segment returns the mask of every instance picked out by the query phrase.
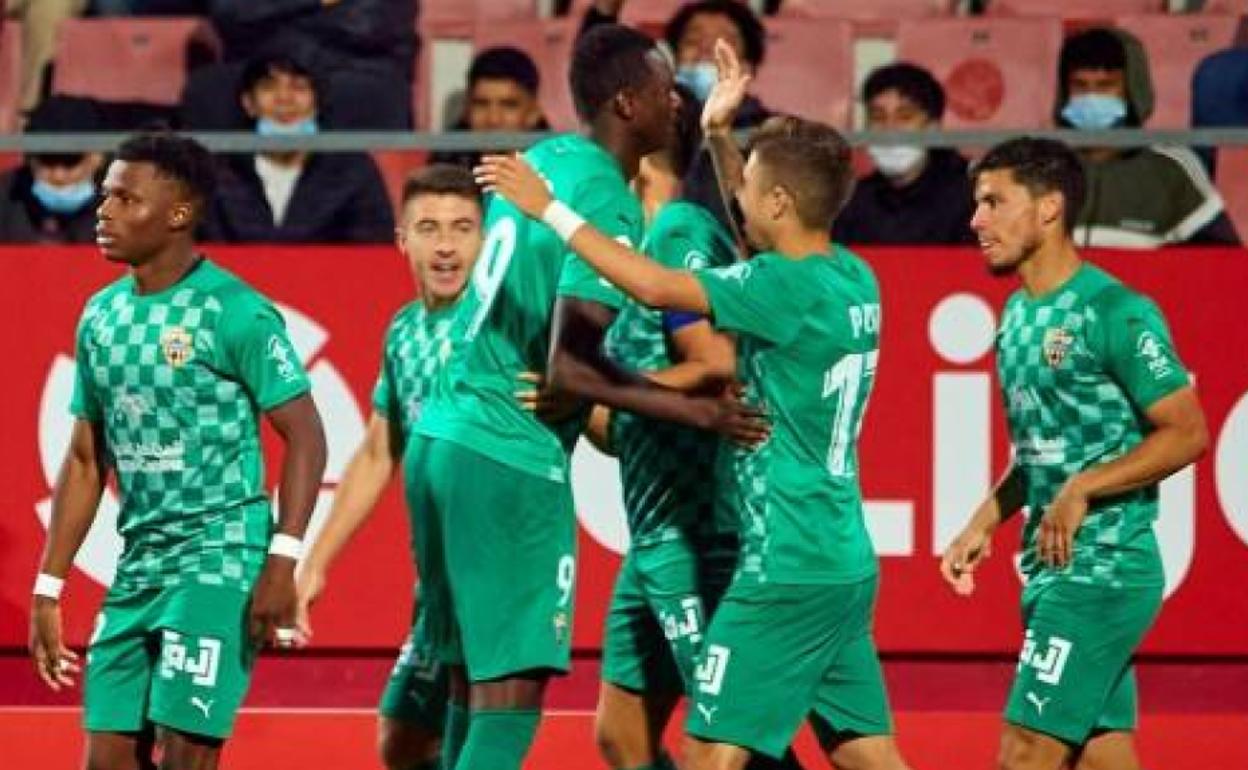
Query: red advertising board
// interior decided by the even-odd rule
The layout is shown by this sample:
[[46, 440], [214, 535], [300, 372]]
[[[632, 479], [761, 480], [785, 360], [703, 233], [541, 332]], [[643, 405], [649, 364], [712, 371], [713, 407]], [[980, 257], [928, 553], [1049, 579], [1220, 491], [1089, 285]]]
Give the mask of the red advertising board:
[[[1017, 580], [1010, 555], [1018, 540], [1015, 526], [1003, 532], [973, 600], [957, 598], [944, 588], [937, 573], [937, 556], [1009, 457], [991, 355], [995, 319], [1013, 283], [987, 276], [976, 253], [966, 249], [863, 250], [879, 274], [884, 294], [884, 337], [878, 379], [861, 441], [862, 477], [868, 520], [883, 567], [876, 633], [882, 650], [905, 653], [1008, 653], [1018, 645]], [[1198, 379], [1213, 438], [1208, 457], [1165, 484], [1159, 530], [1168, 574], [1168, 604], [1144, 646], [1148, 652], [1189, 655], [1248, 654], [1248, 457], [1248, 327], [1238, 306], [1248, 286], [1248, 255], [1238, 250], [1191, 250], [1151, 254], [1095, 254], [1091, 257], [1156, 299], [1168, 315], [1181, 354]], [[0, 381], [0, 502], [0, 647], [24, 646], [29, 592], [43, 540], [49, 495], [70, 429], [67, 415], [74, 326], [85, 298], [119, 273], [89, 248], [44, 249], [0, 248], [0, 316], [3, 320], [3, 377]], [[330, 462], [314, 527], [327, 510], [344, 466], [362, 432], [380, 354], [380, 338], [392, 312], [410, 297], [412, 285], [402, 261], [388, 249], [286, 247], [221, 248], [207, 251], [279, 303], [286, 313], [293, 340], [310, 371], [329, 437]], [[335, 648], [393, 648], [402, 636], [410, 606], [411, 568], [406, 521], [396, 483], [367, 527], [335, 566], [327, 594], [314, 610], [315, 644]], [[580, 649], [596, 650], [623, 537], [615, 473], [601, 457], [583, 454], [573, 461], [581, 535], [575, 642]], [[110, 491], [68, 584], [64, 605], [70, 640], [84, 641], [121, 544], [109, 526], [117, 505]], [[276, 443], [269, 440], [269, 468], [277, 469]]]

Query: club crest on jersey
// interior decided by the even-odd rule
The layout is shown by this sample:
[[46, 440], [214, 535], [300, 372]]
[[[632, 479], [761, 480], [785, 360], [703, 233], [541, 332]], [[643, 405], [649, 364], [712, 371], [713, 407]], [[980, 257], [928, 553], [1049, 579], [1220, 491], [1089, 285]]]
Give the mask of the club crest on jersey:
[[1074, 341], [1074, 337], [1066, 328], [1056, 327], [1045, 330], [1042, 346], [1045, 359], [1049, 366], [1053, 368], [1059, 367], [1069, 351]]
[[164, 332], [160, 339], [161, 350], [167, 363], [174, 368], [180, 368], [190, 361], [194, 353], [193, 341], [191, 335], [181, 327], [172, 327]]

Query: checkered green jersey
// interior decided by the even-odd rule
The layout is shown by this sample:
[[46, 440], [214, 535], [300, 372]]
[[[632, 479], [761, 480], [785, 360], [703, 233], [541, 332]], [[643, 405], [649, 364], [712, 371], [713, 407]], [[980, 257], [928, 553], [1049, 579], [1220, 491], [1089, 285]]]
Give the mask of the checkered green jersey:
[[436, 374], [451, 353], [454, 304], [430, 312], [419, 299], [403, 307], [394, 317], [386, 333], [382, 363], [371, 401], [377, 413], [399, 428], [398, 433], [405, 446], [421, 414], [423, 401], [432, 388]]
[[[619, 411], [612, 417], [612, 443], [618, 454], [624, 502], [632, 542], [641, 545], [674, 539], [697, 525], [713, 528], [714, 460], [720, 443], [716, 435]], [[643, 242], [642, 251], [668, 268], [692, 270], [729, 265], [735, 260], [735, 246], [731, 237], [706, 209], [687, 202], [671, 202], [658, 211]], [[629, 300], [614, 321], [606, 339], [607, 353], [628, 368], [638, 371], [662, 370], [676, 363], [663, 313]]]
[[1113, 460], [1139, 444], [1149, 429], [1144, 413], [1157, 400], [1189, 384], [1188, 374], [1178, 359], [1161, 311], [1148, 299], [1086, 262], [1066, 284], [1044, 296], [1030, 297], [1021, 289], [1007, 301], [997, 339], [998, 370], [1018, 468], [1025, 478], [1027, 513], [1022, 542], [1022, 570], [1031, 589], [1058, 580], [1111, 586], [1156, 585], [1165, 582], [1152, 524], [1157, 515], [1157, 485], [1094, 502], [1076, 536], [1071, 564], [1059, 571], [1041, 564], [1035, 547], [1040, 517], [1068, 478], [1086, 468]]
[[716, 478], [732, 480], [719, 495], [719, 503], [739, 513], [742, 551], [736, 579], [785, 584], [839, 584], [857, 582], [877, 574], [878, 566], [865, 524], [858, 474], [857, 442], [877, 367], [881, 316], [878, 283], [869, 266], [839, 245], [830, 254], [814, 254], [795, 260], [771, 252], [739, 264], [695, 273], [706, 291], [716, 327], [737, 333], [738, 374], [746, 386], [746, 401], [763, 406], [772, 423], [772, 434], [761, 447], [726, 452]]
[[[572, 252], [547, 225], [529, 218], [502, 197], [493, 196], [486, 207], [484, 242], [467, 291], [457, 310], [454, 348], [450, 359], [440, 372], [417, 429], [421, 434], [454, 442], [525, 473], [563, 483], [568, 477], [568, 456], [582, 421], [572, 420], [565, 429], [551, 428], [521, 406], [515, 396], [520, 373], [546, 371], [554, 306], [558, 296], [576, 297], [616, 308], [623, 306], [623, 295]], [[524, 156], [549, 184], [553, 194], [610, 237], [640, 243], [643, 230], [642, 210], [614, 156], [585, 136], [562, 135], [537, 143]]]
[[77, 333], [77, 374], [71, 410], [77, 417], [103, 425], [107, 457], [115, 472], [122, 503], [117, 526], [125, 544], [115, 582], [135, 588], [166, 586], [186, 581], [248, 588], [263, 564], [273, 523], [266, 491], [257, 416], [310, 391], [310, 382], [285, 332], [282, 318], [268, 301], [236, 277], [203, 258], [183, 279], [161, 292], [138, 295], [133, 277], [126, 276], [93, 296], [85, 307]]

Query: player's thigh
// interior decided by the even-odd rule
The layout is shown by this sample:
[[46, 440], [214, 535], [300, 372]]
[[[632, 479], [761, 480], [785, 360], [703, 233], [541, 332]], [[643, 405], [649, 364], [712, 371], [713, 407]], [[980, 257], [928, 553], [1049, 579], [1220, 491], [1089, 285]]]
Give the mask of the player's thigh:
[[440, 517], [443, 525], [447, 574], [468, 677], [476, 683], [534, 670], [569, 670], [576, 566], [575, 551], [576, 521], [569, 485], [528, 474], [447, 441], [437, 441], [431, 448], [429, 470], [438, 480]]
[[439, 493], [439, 479], [430, 473], [429, 460], [434, 440], [416, 434], [409, 441], [403, 456], [404, 489], [409, 518], [413, 554], [420, 583], [419, 592], [420, 610], [423, 614], [425, 630], [437, 658], [448, 663], [461, 663], [462, 659], [449, 589]]
[[1140, 765], [1134, 742], [1134, 737], [1131, 732], [1115, 730], [1094, 734], [1083, 746], [1074, 764], [1074, 770], [1140, 770]]
[[729, 590], [712, 618], [697, 669], [686, 728], [690, 735], [705, 742], [732, 744], [777, 758], [782, 757], [807, 715], [813, 710], [824, 673], [843, 642], [847, 616], [844, 610], [847, 595], [866, 591], [863, 587], [760, 584], [738, 580]]
[[[191, 743], [202, 748], [230, 734], [249, 685], [256, 652], [247, 636], [246, 617], [250, 596], [240, 588], [193, 583], [164, 589], [164, 601], [155, 633], [160, 655], [149, 693], [149, 718], [175, 735], [190, 735], [202, 739]], [[204, 753], [197, 748], [195, 757]]]
[[825, 671], [811, 716], [811, 722], [823, 748], [832, 757], [841, 757], [836, 763], [837, 767], [895, 768], [900, 759], [892, 738], [893, 726], [887, 693], [877, 652], [871, 634], [871, 615], [865, 612], [859, 619], [857, 633], [844, 645]]
[[155, 766], [152, 756], [155, 737], [154, 732], [149, 726], [138, 732], [88, 732], [86, 742], [86, 753], [85, 764], [86, 770], [154, 770]]
[[413, 626], [402, 647], [385, 685], [379, 705], [383, 728], [387, 719], [402, 725], [418, 726], [431, 735], [440, 735], [443, 730], [449, 693], [449, 677], [447, 666], [437, 659], [432, 641], [427, 632], [426, 613], [422, 604], [416, 611]]
[[1069, 745], [1057, 738], [1016, 724], [1006, 723], [1003, 728], [1000, 741], [997, 766], [1002, 770], [1063, 770], [1072, 753]]
[[681, 696], [679, 692], [636, 692], [602, 681], [596, 715], [595, 734], [598, 745], [609, 766], [617, 768], [630, 768], [652, 765], [663, 752], [663, 733], [677, 702]]
[[161, 763], [162, 770], [214, 770], [218, 767], [223, 743], [222, 739], [188, 733], [173, 728], [160, 728], [158, 732], [158, 741], [161, 747], [162, 758]]
[[635, 563], [644, 596], [653, 621], [661, 636], [659, 649], [656, 653], [656, 676], [661, 676], [663, 686], [671, 688], [673, 671], [680, 677], [675, 681], [684, 693], [692, 690], [697, 659], [702, 649], [708, 624], [708, 615], [703, 595], [701, 563], [695, 542], [682, 538], [636, 549]]
[[439, 757], [441, 742], [441, 734], [432, 730], [426, 723], [382, 715], [378, 721], [378, 752], [384, 766], [390, 770], [408, 770], [430, 763]]
[[1133, 728], [1135, 721], [1134, 685], [1130, 670], [1130, 658], [1156, 615], [1161, 602], [1161, 587], [1112, 589], [1064, 582], [1047, 586], [1024, 599], [1025, 634], [1018, 667], [1005, 710], [1006, 721], [1051, 736], [1072, 746], [1080, 746], [1098, 727]]
[[95, 629], [88, 645], [87, 662], [84, 684], [84, 726], [88, 731], [104, 733], [137, 733], [143, 729], [147, 718], [147, 696], [156, 668], [156, 657], [151, 644], [152, 630], [159, 612], [160, 589], [130, 590], [115, 585], [108, 593], [96, 619]]

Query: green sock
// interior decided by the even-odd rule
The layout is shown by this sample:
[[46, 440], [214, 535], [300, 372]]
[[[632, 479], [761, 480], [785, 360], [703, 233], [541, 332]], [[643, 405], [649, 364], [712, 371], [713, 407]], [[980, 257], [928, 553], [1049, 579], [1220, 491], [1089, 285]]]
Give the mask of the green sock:
[[541, 716], [539, 710], [474, 710], [471, 716], [471, 723], [465, 743], [454, 770], [520, 770], [524, 759], [533, 741]]
[[657, 757], [653, 763], [633, 769], [635, 770], [677, 770], [676, 766], [667, 752], [664, 751]]
[[449, 701], [447, 709], [447, 715], [442, 735], [440, 767], [444, 770], [453, 770], [464, 745], [470, 725], [470, 712], [466, 705], [453, 701]]

